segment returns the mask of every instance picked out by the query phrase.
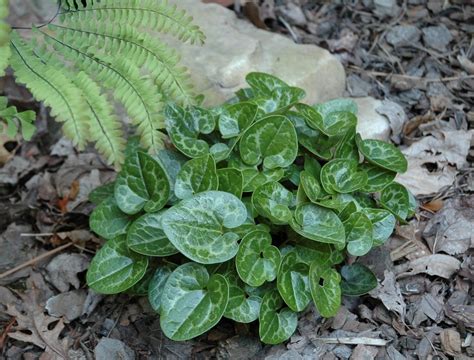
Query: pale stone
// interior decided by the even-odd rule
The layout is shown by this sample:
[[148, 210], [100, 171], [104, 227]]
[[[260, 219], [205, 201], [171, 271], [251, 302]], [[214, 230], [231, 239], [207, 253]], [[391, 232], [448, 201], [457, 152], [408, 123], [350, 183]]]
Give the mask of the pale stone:
[[322, 102], [342, 96], [345, 86], [345, 72], [340, 62], [326, 50], [313, 45], [298, 45], [287, 37], [256, 28], [247, 21], [238, 19], [234, 12], [216, 4], [205, 4], [195, 0], [173, 0], [177, 5], [188, 12], [203, 31], [207, 38], [204, 46], [192, 45], [183, 45], [176, 41], [170, 40], [172, 46], [182, 54], [182, 63], [189, 68], [197, 92], [205, 95], [205, 105], [210, 106], [219, 104], [233, 97], [236, 91], [246, 86], [245, 77], [249, 72], [256, 71], [265, 72], [275, 75], [291, 85], [303, 88], [308, 93], [304, 101], [310, 104]]
[[358, 105], [358, 121], [357, 130], [361, 135], [363, 139], [376, 139], [385, 141], [389, 141], [391, 130], [389, 121], [387, 117], [377, 112], [376, 109], [382, 106], [383, 102], [380, 100], [375, 99], [371, 97], [364, 97], [360, 98], [351, 98]]

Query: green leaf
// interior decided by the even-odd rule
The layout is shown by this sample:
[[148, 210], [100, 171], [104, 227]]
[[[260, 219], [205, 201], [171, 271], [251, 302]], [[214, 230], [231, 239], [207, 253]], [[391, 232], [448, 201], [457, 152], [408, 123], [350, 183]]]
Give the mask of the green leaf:
[[111, 182], [111, 183], [106, 184], [98, 187], [91, 191], [89, 195], [89, 201], [93, 203], [94, 205], [98, 205], [110, 197], [114, 195], [114, 192], [115, 182]]
[[311, 202], [317, 202], [321, 194], [321, 187], [317, 178], [308, 172], [308, 171], [305, 170], [300, 173], [300, 178], [301, 186], [302, 186], [305, 193]]
[[363, 295], [376, 288], [378, 283], [376, 278], [372, 271], [365, 266], [359, 263], [355, 263], [351, 265], [346, 265], [341, 268], [342, 283], [341, 284], [342, 293], [347, 296], [359, 296]]
[[280, 264], [280, 254], [279, 249], [272, 245], [272, 239], [270, 234], [264, 231], [253, 231], [243, 238], [235, 260], [237, 272], [242, 280], [247, 284], [255, 287], [260, 286], [266, 281], [272, 281], [276, 278]]
[[168, 177], [170, 185], [170, 197], [169, 201], [174, 204], [178, 199], [175, 195], [175, 185], [178, 174], [182, 167], [187, 161], [187, 158], [180, 153], [176, 151], [166, 150], [168, 149], [163, 149], [156, 154], [155, 158], [160, 162]]
[[278, 169], [266, 170], [260, 171], [256, 169], [242, 169], [243, 181], [243, 192], [254, 192], [258, 188], [268, 183], [277, 181], [281, 180], [284, 176], [284, 169]]
[[161, 328], [166, 336], [175, 341], [182, 341], [191, 339], [204, 333], [217, 324], [222, 317], [227, 306], [229, 295], [229, 286], [225, 277], [219, 274], [210, 275], [204, 266], [194, 263], [187, 263], [180, 266], [171, 274], [166, 282], [161, 299], [161, 311], [160, 322]]
[[106, 239], [111, 239], [126, 233], [129, 226], [132, 220], [130, 216], [122, 212], [118, 206], [114, 197], [112, 196], [100, 203], [93, 211], [89, 219], [90, 229], [100, 236]]
[[275, 345], [287, 340], [296, 330], [298, 320], [295, 312], [284, 306], [284, 302], [277, 290], [275, 289], [266, 293], [262, 301], [259, 317], [259, 332], [260, 338], [263, 343]]
[[361, 208], [359, 204], [354, 200], [355, 201], [350, 201], [344, 208], [343, 210], [339, 212], [338, 216], [343, 222], [347, 220], [352, 214], [360, 210]]
[[148, 261], [147, 257], [133, 252], [128, 249], [125, 236], [120, 236], [116, 238], [109, 240], [97, 253], [94, 257], [87, 272], [87, 283], [90, 288], [99, 293], [106, 294], [114, 294], [122, 292], [130, 288], [140, 281], [145, 274], [148, 265]]
[[170, 184], [167, 176], [159, 162], [149, 155], [143, 152], [139, 151], [127, 158], [123, 167], [117, 178], [115, 185], [115, 196], [117, 204], [122, 211], [128, 214], [135, 214], [139, 212], [143, 209], [147, 212], [154, 212], [159, 210], [165, 206], [170, 196]]
[[244, 223], [247, 218], [247, 210], [245, 206], [238, 198], [231, 194], [217, 191], [208, 191], [182, 201], [165, 212], [162, 219], [162, 226], [166, 235], [173, 245], [183, 254], [190, 259], [199, 263], [210, 264], [224, 262], [234, 257], [238, 250], [239, 235], [232, 231]]
[[223, 139], [226, 139], [238, 136], [250, 126], [254, 121], [257, 115], [258, 107], [254, 104], [246, 102], [240, 102], [242, 103], [233, 104], [226, 107], [222, 111], [219, 116], [219, 123], [218, 121], [219, 130], [222, 135]]
[[367, 173], [358, 169], [358, 163], [354, 160], [335, 159], [325, 164], [321, 170], [321, 183], [327, 193], [333, 194], [337, 192], [340, 193], [350, 193], [362, 188], [367, 184]]
[[360, 190], [367, 193], [372, 193], [381, 191], [395, 179], [396, 173], [391, 171], [386, 170], [378, 166], [368, 163], [364, 163], [360, 166], [363, 171], [367, 173], [368, 179], [367, 184], [362, 188]]
[[235, 271], [226, 273], [225, 276], [229, 283], [229, 300], [226, 309], [224, 313], [224, 317], [228, 318], [241, 323], [249, 323], [255, 321], [258, 317], [260, 310], [260, 306], [262, 301], [261, 297], [254, 295], [247, 296], [244, 290], [244, 285]]
[[380, 204], [386, 209], [393, 213], [399, 220], [404, 221], [410, 216], [412, 215], [416, 207], [416, 203], [412, 194], [402, 185], [395, 182], [385, 187], [381, 193], [380, 200]]
[[142, 297], [148, 295], [148, 287], [153, 275], [153, 271], [149, 268], [147, 268], [147, 270], [141, 280], [135, 284], [135, 285], [130, 288], [126, 290], [126, 293], [132, 296], [138, 296]]
[[393, 232], [396, 224], [396, 219], [394, 215], [388, 211], [383, 209], [376, 209], [366, 208], [362, 210], [372, 223], [373, 227], [373, 238], [374, 246], [379, 246], [385, 243]]
[[274, 116], [276, 115], [263, 118], [251, 126], [244, 134], [240, 142], [240, 153], [243, 161], [249, 165], [258, 165], [263, 161], [265, 169], [274, 169], [279, 167], [283, 168], [291, 165], [297, 156], [298, 146], [298, 142], [295, 129], [291, 122], [286, 118], [282, 116]]
[[307, 306], [311, 300], [311, 295], [309, 283], [309, 265], [298, 261], [298, 256], [296, 252], [290, 252], [282, 260], [277, 279], [277, 286], [281, 296], [290, 309], [296, 312], [303, 311]]
[[299, 234], [311, 240], [333, 244], [345, 244], [345, 236], [343, 224], [334, 212], [328, 209], [312, 204], [302, 204], [296, 208], [293, 219], [290, 222], [291, 227]]
[[336, 315], [341, 305], [341, 285], [340, 287], [341, 277], [337, 271], [331, 268], [321, 268], [317, 262], [312, 262], [310, 269], [309, 276], [311, 292], [313, 300], [321, 316], [326, 317], [331, 317]]
[[262, 216], [270, 219], [276, 225], [287, 224], [292, 217], [292, 213], [290, 208], [294, 202], [294, 195], [278, 182], [270, 182], [256, 189], [252, 196], [252, 203], [257, 212]]
[[407, 160], [398, 148], [391, 144], [378, 140], [363, 140], [359, 134], [356, 137], [356, 142], [359, 150], [365, 158], [368, 161], [387, 170], [399, 173], [404, 173], [407, 169]]
[[318, 130], [313, 129], [308, 126], [302, 116], [295, 112], [288, 112], [286, 115], [294, 125], [297, 133], [299, 144], [318, 157], [325, 160], [329, 160], [333, 155], [333, 150], [340, 138], [335, 137], [329, 137]]
[[192, 159], [183, 165], [177, 177], [175, 185], [175, 194], [178, 198], [183, 199], [190, 198], [196, 194], [211, 190], [217, 190], [219, 185], [215, 162], [212, 156], [208, 154]]
[[294, 249], [298, 257], [298, 261], [310, 265], [315, 262], [322, 268], [329, 268], [335, 265], [339, 264], [344, 261], [345, 257], [342, 251], [336, 250], [333, 245], [322, 243], [315, 242], [304, 238], [298, 239], [297, 244]]
[[354, 202], [355, 200], [354, 196], [350, 194], [345, 194], [335, 193], [337, 194], [332, 194], [324, 197], [324, 198], [318, 200], [317, 204], [326, 208], [333, 209], [337, 211], [335, 212], [340, 212], [344, 210], [347, 205], [351, 202]]
[[151, 306], [156, 313], [161, 313], [161, 304], [162, 296], [164, 291], [164, 287], [169, 277], [173, 271], [172, 267], [168, 265], [164, 265], [166, 266], [161, 266], [157, 268], [149, 284], [148, 293], [148, 299]]
[[349, 160], [353, 160], [359, 162], [360, 155], [356, 143], [355, 138], [356, 134], [352, 131], [348, 131], [341, 139], [336, 147], [334, 154], [334, 158], [344, 159]]
[[209, 146], [206, 141], [199, 139], [199, 134], [210, 134], [214, 129], [216, 125], [216, 120], [213, 114], [208, 110], [196, 107], [191, 108], [187, 111], [183, 108], [175, 104], [169, 104], [165, 109], [165, 120], [167, 132], [177, 149], [187, 156], [193, 158], [205, 155], [209, 152]]
[[347, 244], [347, 249], [350, 254], [354, 256], [362, 256], [368, 253], [372, 247], [373, 243], [373, 228], [371, 220], [362, 212], [355, 212], [344, 222]]
[[317, 104], [313, 106], [315, 110], [319, 112], [323, 117], [328, 115], [334, 112], [349, 112], [357, 116], [358, 110], [357, 103], [350, 99], [340, 98], [325, 102], [326, 103]]
[[219, 169], [217, 171], [219, 187], [219, 191], [227, 192], [232, 194], [239, 198], [243, 197], [242, 196], [243, 186], [243, 176], [241, 171], [237, 169], [233, 168], [225, 168]]
[[298, 112], [303, 116], [307, 124], [312, 128], [320, 131], [330, 137], [345, 135], [348, 131], [355, 129], [357, 122], [357, 118], [353, 113], [345, 111], [330, 112], [324, 115], [324, 116], [312, 107], [305, 104], [297, 104], [295, 107]]
[[160, 257], [169, 256], [178, 253], [178, 251], [170, 242], [162, 229], [161, 221], [164, 211], [156, 213], [152, 213], [143, 215], [134, 221], [130, 227], [127, 234], [127, 243], [130, 249], [141, 254], [151, 256], [162, 256]]
[[209, 151], [213, 158], [215, 159], [216, 163], [220, 162], [228, 158], [233, 147], [232, 148], [228, 145], [224, 143], [217, 143], [213, 145], [212, 145]]
[[280, 79], [272, 75], [266, 73], [258, 72], [250, 72], [246, 77], [246, 82], [250, 85], [255, 97], [255, 94], [261, 95], [265, 95], [269, 96], [276, 90], [282, 88], [286, 88], [290, 86]]

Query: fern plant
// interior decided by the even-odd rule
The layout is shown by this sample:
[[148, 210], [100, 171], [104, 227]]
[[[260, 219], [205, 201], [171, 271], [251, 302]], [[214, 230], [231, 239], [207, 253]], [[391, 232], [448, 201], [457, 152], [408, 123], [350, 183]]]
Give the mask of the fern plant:
[[[59, 3], [58, 17], [46, 25], [31, 28], [35, 36], [27, 42], [16, 30], [11, 31], [5, 22], [0, 23], [0, 76], [7, 65], [11, 66], [18, 82], [25, 84], [35, 97], [51, 108], [51, 114], [63, 124], [64, 133], [81, 150], [88, 142], [94, 142], [98, 151], [111, 163], [118, 165], [122, 163], [125, 138], [121, 123], [116, 114], [117, 109], [124, 109], [140, 136], [142, 145], [154, 153], [163, 147], [164, 134], [159, 130], [164, 128], [162, 110], [165, 102], [171, 100], [184, 105], [194, 104], [196, 100], [186, 68], [179, 65], [179, 54], [157, 38], [156, 33], [170, 34], [184, 42], [203, 44], [205, 37], [199, 28], [192, 23], [192, 18], [166, 0], [92, 0], [82, 1], [66, 0]], [[8, 0], [0, 0], [0, 17], [5, 18], [8, 10]]]

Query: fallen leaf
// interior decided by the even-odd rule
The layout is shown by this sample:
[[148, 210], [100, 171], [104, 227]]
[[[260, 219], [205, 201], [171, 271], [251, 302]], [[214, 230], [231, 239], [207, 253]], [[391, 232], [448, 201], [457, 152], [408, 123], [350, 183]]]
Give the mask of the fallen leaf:
[[407, 263], [395, 266], [394, 270], [398, 278], [424, 273], [430, 275], [437, 276], [448, 279], [457, 271], [460, 269], [461, 262], [452, 256], [441, 254], [434, 254], [424, 257], [415, 259]]
[[447, 200], [443, 208], [429, 220], [423, 232], [423, 236], [427, 243], [433, 253], [443, 252], [450, 255], [454, 255], [463, 253], [474, 246], [474, 195], [469, 196], [465, 196]]
[[375, 108], [376, 112], [387, 117], [392, 131], [391, 139], [397, 144], [400, 144], [401, 138], [401, 134], [404, 126], [408, 119], [402, 106], [392, 101], [388, 100], [383, 100], [381, 106]]
[[404, 320], [406, 312], [406, 305], [402, 296], [399, 284], [396, 281], [395, 274], [389, 270], [384, 272], [385, 277], [381, 284], [375, 289], [370, 292], [369, 295], [374, 298], [381, 300], [384, 305], [389, 311], [393, 311], [399, 314], [402, 321]]
[[440, 334], [441, 347], [446, 353], [453, 356], [458, 356], [461, 352], [461, 338], [459, 333], [454, 329], [443, 329]]
[[444, 203], [442, 199], [436, 199], [422, 205], [421, 207], [428, 210], [432, 212], [437, 212], [442, 208]]
[[68, 291], [71, 284], [76, 290], [81, 286], [77, 274], [86, 270], [89, 264], [89, 259], [86, 255], [73, 253], [69, 254], [65, 253], [57, 256], [47, 265], [46, 269], [49, 276], [49, 280], [56, 288], [62, 292]]
[[454, 181], [458, 171], [466, 165], [471, 141], [474, 131], [468, 131], [460, 130], [458, 131], [439, 131], [423, 138], [402, 151], [407, 158], [408, 162], [408, 169], [406, 173], [398, 175], [396, 179], [398, 182], [408, 187], [414, 195], [426, 195], [436, 193], [444, 187], [452, 185]]
[[87, 291], [82, 289], [62, 293], [52, 297], [47, 300], [45, 307], [49, 315], [58, 318], [64, 317], [68, 322], [70, 322], [80, 317], [84, 312], [84, 305], [86, 301], [87, 297]]

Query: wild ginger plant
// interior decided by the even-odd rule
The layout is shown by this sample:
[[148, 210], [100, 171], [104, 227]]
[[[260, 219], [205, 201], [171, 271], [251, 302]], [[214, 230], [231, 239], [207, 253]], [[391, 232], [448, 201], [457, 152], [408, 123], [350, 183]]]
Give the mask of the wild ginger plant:
[[106, 294], [125, 292], [147, 296], [152, 307], [159, 314], [162, 331], [172, 340], [187, 340], [207, 332], [224, 317], [242, 323], [258, 322], [261, 341], [270, 344], [282, 343], [293, 334], [297, 325], [297, 314], [313, 303], [322, 317], [332, 317], [338, 312], [342, 295], [357, 296], [367, 293], [378, 284], [370, 269], [357, 262], [344, 266], [346, 256], [360, 257], [385, 242], [392, 233], [397, 220], [404, 221], [414, 213], [416, 202], [408, 190], [394, 181], [396, 174], [407, 170], [407, 161], [397, 148], [383, 141], [362, 139], [356, 132], [357, 121], [355, 104], [344, 99], [313, 106], [300, 103], [306, 93], [302, 90], [288, 85], [271, 75], [252, 73], [246, 78], [251, 88], [241, 90], [231, 102], [212, 109], [171, 104], [165, 108], [166, 129], [173, 146], [153, 156], [142, 150], [136, 141], [130, 143], [124, 165], [115, 182], [98, 189], [90, 195], [97, 206], [90, 218], [91, 229], [107, 241], [95, 256], [87, 273], [87, 282], [94, 291]]

